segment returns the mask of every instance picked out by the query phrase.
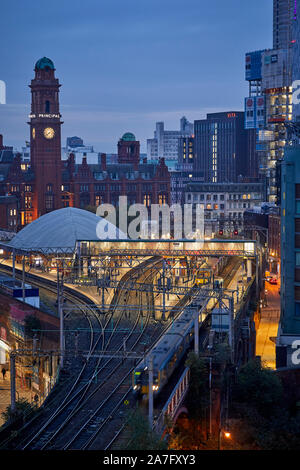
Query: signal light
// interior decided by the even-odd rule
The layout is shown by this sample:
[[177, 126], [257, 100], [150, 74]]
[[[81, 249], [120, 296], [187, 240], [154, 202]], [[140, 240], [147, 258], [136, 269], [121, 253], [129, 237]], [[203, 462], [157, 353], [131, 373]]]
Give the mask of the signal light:
[[219, 235], [222, 236], [223, 236], [223, 232], [224, 233], [222, 229], [219, 230]]
[[235, 236], [238, 235], [238, 230], [236, 228], [233, 233], [234, 233]]

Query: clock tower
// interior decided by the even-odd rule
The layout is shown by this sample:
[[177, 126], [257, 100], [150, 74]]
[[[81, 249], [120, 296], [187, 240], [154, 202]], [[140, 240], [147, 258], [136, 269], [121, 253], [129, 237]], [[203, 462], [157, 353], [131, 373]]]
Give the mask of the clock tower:
[[30, 120], [30, 132], [31, 166], [35, 180], [33, 200], [32, 202], [33, 214], [34, 219], [48, 212], [62, 207], [61, 200], [61, 174], [62, 170], [61, 161], [61, 115], [59, 109], [59, 90], [60, 86], [59, 81], [54, 75], [55, 70], [53, 62], [49, 59], [43, 56], [35, 65], [35, 76], [30, 85], [32, 97]]

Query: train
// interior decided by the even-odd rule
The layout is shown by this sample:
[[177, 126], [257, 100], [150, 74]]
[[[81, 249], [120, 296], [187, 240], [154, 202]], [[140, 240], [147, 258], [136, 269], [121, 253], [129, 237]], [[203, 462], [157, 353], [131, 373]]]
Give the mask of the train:
[[[158, 341], [151, 351], [134, 369], [132, 375], [132, 386], [134, 394], [139, 397], [148, 394], [149, 378], [148, 379], [149, 354], [151, 354], [153, 363], [153, 393], [156, 397], [161, 391], [191, 346], [194, 338], [194, 325], [195, 309], [184, 308], [181, 314], [179, 314], [167, 331]], [[204, 306], [212, 308], [211, 303], [215, 304], [212, 299], [208, 299], [197, 306], [199, 314]], [[223, 278], [218, 277], [214, 279], [214, 288], [223, 288]], [[192, 300], [188, 306], [195, 307], [196, 303]]]
[[[158, 395], [178, 365], [190, 346], [194, 336], [194, 323], [193, 314], [187, 308], [183, 311], [168, 330], [155, 345], [151, 352], [153, 363], [153, 392], [154, 396]], [[148, 395], [148, 378], [149, 354], [145, 359], [140, 362], [138, 366], [134, 369], [132, 377], [132, 384], [134, 393], [138, 396]]]
[[205, 285], [210, 283], [211, 281], [211, 271], [207, 270], [201, 270], [197, 272], [195, 280], [195, 285], [199, 286], [200, 285]]

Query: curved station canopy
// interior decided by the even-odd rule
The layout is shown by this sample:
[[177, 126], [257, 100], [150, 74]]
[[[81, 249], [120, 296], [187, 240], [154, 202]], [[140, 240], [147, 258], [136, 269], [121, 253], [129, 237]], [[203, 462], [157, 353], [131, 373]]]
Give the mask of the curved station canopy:
[[25, 227], [8, 243], [0, 243], [0, 247], [10, 252], [21, 253], [38, 253], [46, 255], [65, 254], [73, 254], [79, 249], [81, 243], [87, 244], [94, 254], [100, 256], [108, 256], [112, 255], [121, 256], [199, 256], [238, 256], [253, 257], [257, 255], [255, 241], [243, 240], [198, 240], [184, 239], [180, 240], [164, 239], [140, 239], [134, 240], [130, 239], [110, 222], [88, 211], [72, 207], [68, 207], [53, 211], [40, 217]]
[[[4, 245], [11, 250], [31, 252], [56, 253], [73, 253], [78, 242], [83, 241], [87, 242], [98, 240], [97, 227], [102, 218], [89, 211], [71, 207], [68, 207], [53, 211], [40, 217], [25, 227], [8, 243]], [[126, 238], [123, 233], [109, 222], [105, 221], [108, 227], [114, 233], [117, 240]]]

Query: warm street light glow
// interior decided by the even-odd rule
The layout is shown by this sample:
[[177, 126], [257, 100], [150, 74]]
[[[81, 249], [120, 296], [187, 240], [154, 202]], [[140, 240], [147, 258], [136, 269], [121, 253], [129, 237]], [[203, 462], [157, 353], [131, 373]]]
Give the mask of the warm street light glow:
[[231, 438], [231, 433], [229, 432], [224, 432], [224, 436], [228, 439]]

